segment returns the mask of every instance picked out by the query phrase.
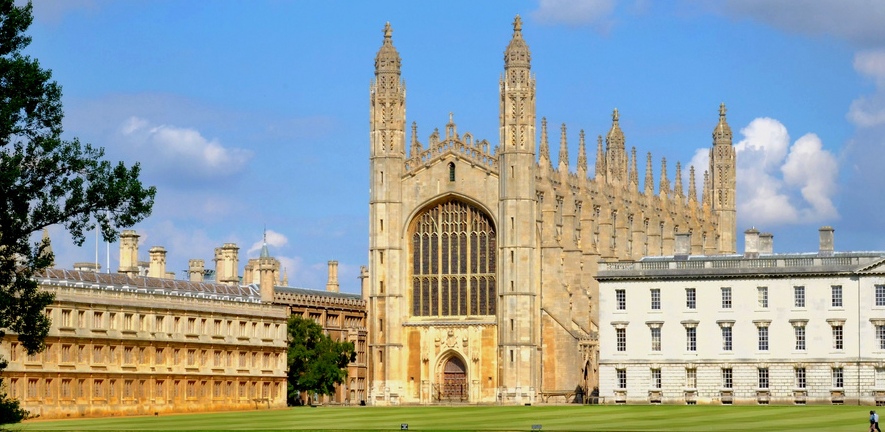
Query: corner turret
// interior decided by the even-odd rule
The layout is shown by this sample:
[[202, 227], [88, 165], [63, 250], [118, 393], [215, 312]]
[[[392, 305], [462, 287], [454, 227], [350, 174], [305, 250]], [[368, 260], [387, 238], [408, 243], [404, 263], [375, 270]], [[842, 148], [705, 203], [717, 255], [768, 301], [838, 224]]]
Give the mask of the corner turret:
[[624, 134], [619, 125], [619, 110], [615, 108], [612, 114], [612, 125], [606, 137], [606, 175], [608, 183], [623, 184], [627, 183], [627, 157], [625, 149], [625, 139]]
[[713, 198], [711, 204], [713, 212], [718, 218], [718, 248], [720, 253], [735, 253], [736, 249], [736, 153], [732, 143], [732, 131], [726, 120], [726, 108], [723, 102], [719, 109], [719, 121], [712, 134], [713, 144], [710, 152], [711, 194]]
[[275, 273], [278, 273], [280, 265], [278, 261], [270, 255], [266, 240], [266, 233], [258, 260], [259, 282], [259, 290], [262, 303], [269, 303], [273, 302], [274, 296], [274, 289], [276, 281]]

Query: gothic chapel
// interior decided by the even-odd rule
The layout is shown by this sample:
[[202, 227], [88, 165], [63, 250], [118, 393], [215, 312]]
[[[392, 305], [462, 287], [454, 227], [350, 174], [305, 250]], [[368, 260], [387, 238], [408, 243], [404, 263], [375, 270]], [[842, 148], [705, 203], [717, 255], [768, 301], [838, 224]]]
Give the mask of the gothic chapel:
[[647, 155], [643, 186], [640, 190], [636, 148], [627, 151], [617, 109], [613, 112], [611, 129], [597, 143], [595, 171], [589, 172], [584, 132], [580, 131], [576, 172], [570, 172], [566, 125], [561, 126], [558, 162], [551, 161], [546, 120], [535, 118], [535, 78], [531, 72], [531, 56], [518, 15], [513, 23], [513, 35], [504, 53], [504, 72], [500, 81], [500, 136], [497, 146], [458, 131], [451, 117], [442, 134], [434, 132], [425, 144], [419, 142], [414, 122], [407, 141], [405, 87], [401, 75], [401, 59], [394, 46], [389, 22], [375, 61], [375, 74], [370, 93], [370, 191], [369, 269], [364, 292], [367, 302], [370, 365], [369, 404], [499, 403], [512, 404], [539, 402], [582, 386], [587, 392], [597, 386], [598, 285], [595, 278], [599, 262], [639, 260], [643, 256], [674, 255], [676, 234], [688, 234], [690, 254], [727, 254], [735, 252], [735, 154], [723, 104], [713, 134], [709, 171], [704, 172], [699, 202], [692, 166], [686, 194], [683, 190], [681, 167], [677, 162], [673, 187], [668, 179], [666, 160], [662, 159], [657, 191], [654, 185], [651, 153]]

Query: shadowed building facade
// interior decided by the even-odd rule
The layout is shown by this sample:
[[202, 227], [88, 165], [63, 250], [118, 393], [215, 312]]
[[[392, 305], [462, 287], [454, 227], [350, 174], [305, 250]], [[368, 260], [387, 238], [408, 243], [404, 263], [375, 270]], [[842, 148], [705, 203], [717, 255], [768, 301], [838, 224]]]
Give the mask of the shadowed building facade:
[[416, 123], [411, 124], [411, 138], [407, 139], [405, 84], [401, 76], [401, 58], [394, 46], [389, 23], [375, 61], [375, 74], [370, 93], [370, 187], [369, 272], [364, 291], [368, 311], [369, 399], [372, 404], [463, 402], [476, 403], [527, 403], [560, 395], [581, 386], [586, 391], [597, 386], [598, 285], [595, 278], [599, 262], [637, 259], [647, 255], [673, 255], [676, 233], [690, 233], [690, 251], [704, 255], [735, 252], [735, 154], [723, 104], [714, 131], [709, 165], [699, 200], [692, 166], [687, 194], [683, 190], [681, 166], [677, 163], [673, 187], [668, 178], [666, 161], [662, 159], [659, 187], [655, 187], [650, 153], [647, 157], [643, 190], [640, 186], [636, 150], [627, 151], [617, 109], [613, 112], [611, 129], [597, 141], [595, 172], [590, 175], [584, 132], [580, 131], [576, 171], [570, 172], [566, 125], [561, 127], [558, 163], [551, 161], [546, 120], [536, 118], [535, 76], [531, 72], [531, 54], [517, 15], [511, 40], [504, 53], [504, 70], [499, 83], [499, 140], [495, 147], [468, 132], [460, 133], [451, 115], [442, 133], [435, 129], [425, 145], [418, 140]]
[[337, 262], [329, 262], [329, 281], [325, 291], [288, 287], [285, 275], [279, 280], [280, 265], [264, 245], [259, 257], [248, 261], [242, 281], [239, 275], [239, 247], [229, 242], [215, 250], [215, 280], [203, 280], [207, 270], [202, 259], [189, 260], [188, 280], [176, 280], [166, 270], [166, 249], [156, 246], [149, 249], [150, 262], [138, 261], [138, 234], [126, 229], [120, 239], [120, 265], [117, 273], [101, 273], [99, 264], [78, 262], [76, 270], [50, 269], [38, 278], [40, 289], [53, 293], [56, 299], [45, 311], [52, 321], [43, 352], [28, 356], [13, 333], [0, 342], [0, 356], [10, 362], [3, 373], [8, 395], [21, 401], [23, 408], [43, 418], [54, 418], [284, 408], [287, 400], [287, 321], [291, 314], [313, 319], [334, 339], [354, 342], [358, 357], [348, 365], [348, 381], [331, 395], [316, 399], [320, 403], [344, 403], [365, 400], [366, 354], [365, 303], [359, 294], [338, 293]]

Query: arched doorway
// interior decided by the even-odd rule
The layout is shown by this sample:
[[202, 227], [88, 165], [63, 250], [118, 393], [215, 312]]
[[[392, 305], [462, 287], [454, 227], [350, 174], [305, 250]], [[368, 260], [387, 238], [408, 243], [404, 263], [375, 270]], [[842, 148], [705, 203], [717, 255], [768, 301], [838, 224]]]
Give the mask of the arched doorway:
[[466, 366], [462, 360], [455, 355], [446, 361], [443, 366], [442, 377], [442, 383], [439, 397], [440, 401], [457, 402], [467, 401], [468, 397]]

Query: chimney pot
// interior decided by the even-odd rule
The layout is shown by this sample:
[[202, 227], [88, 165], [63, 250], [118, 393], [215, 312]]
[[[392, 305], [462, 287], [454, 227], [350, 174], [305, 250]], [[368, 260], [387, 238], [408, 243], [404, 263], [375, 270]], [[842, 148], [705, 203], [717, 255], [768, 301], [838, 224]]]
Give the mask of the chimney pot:
[[819, 229], [819, 254], [823, 256], [832, 256], [834, 253], [834, 228], [830, 226], [824, 226]]
[[759, 254], [759, 239], [760, 235], [759, 231], [754, 228], [752, 228], [745, 231], [745, 249], [744, 258], [758, 258]]
[[761, 233], [759, 236], [759, 254], [773, 254], [773, 234], [769, 233]]
[[340, 289], [338, 281], [338, 262], [333, 260], [328, 261], [328, 281], [326, 287], [326, 291], [331, 292], [339, 292]]

